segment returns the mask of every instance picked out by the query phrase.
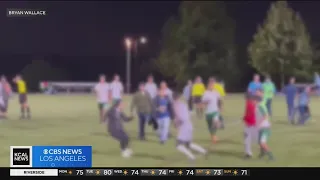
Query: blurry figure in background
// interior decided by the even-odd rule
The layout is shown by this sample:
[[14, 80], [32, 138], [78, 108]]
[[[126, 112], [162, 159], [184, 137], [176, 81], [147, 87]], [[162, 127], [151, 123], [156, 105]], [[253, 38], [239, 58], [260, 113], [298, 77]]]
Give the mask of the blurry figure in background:
[[41, 92], [46, 93], [47, 88], [45, 84], [45, 82], [40, 82], [40, 88]]
[[139, 120], [139, 136], [138, 136], [140, 140], [145, 140], [145, 126], [150, 120], [152, 116], [152, 111], [153, 103], [152, 98], [151, 98], [149, 93], [145, 90], [145, 85], [144, 83], [140, 83], [139, 85], [139, 89], [133, 96], [131, 104], [131, 114], [133, 114], [133, 111], [136, 109]]
[[105, 121], [106, 121], [108, 131], [111, 136], [115, 139], [120, 142], [120, 146], [122, 153], [123, 158], [127, 158], [131, 157], [132, 153], [133, 153], [131, 149], [129, 149], [129, 138], [123, 126], [123, 121], [128, 122], [132, 120], [134, 118], [126, 116], [123, 112], [124, 106], [122, 102], [121, 101], [117, 101], [107, 112]]
[[20, 119], [26, 119], [24, 118], [30, 119], [31, 117], [31, 113], [27, 98], [27, 87], [26, 82], [22, 79], [21, 75], [17, 75], [13, 80], [15, 82], [17, 86], [17, 90], [19, 95], [19, 102], [21, 106], [21, 115]]
[[310, 100], [311, 87], [309, 86], [307, 86], [304, 90], [304, 91], [299, 94], [298, 107], [299, 116], [298, 123], [300, 125], [304, 125], [307, 120], [311, 117], [309, 106]]
[[120, 81], [120, 77], [119, 75], [115, 75], [113, 80], [110, 85], [110, 89], [112, 94], [112, 99], [113, 103], [115, 103], [122, 100], [123, 92], [124, 90], [122, 82]]
[[247, 91], [253, 95], [255, 95], [256, 91], [257, 90], [262, 88], [262, 85], [260, 81], [260, 76], [257, 74], [255, 74], [253, 78], [253, 79], [254, 80], [249, 83]]
[[170, 89], [165, 81], [162, 81], [160, 84], [160, 89], [164, 91], [165, 96], [167, 96], [170, 100], [171, 102], [173, 98], [173, 93], [171, 89]]
[[98, 105], [99, 112], [100, 118], [100, 122], [101, 124], [104, 120], [104, 115], [109, 105], [109, 101], [111, 101], [111, 94], [109, 85], [106, 81], [106, 76], [104, 75], [100, 75], [99, 77], [99, 81], [96, 85], [94, 89], [96, 94]]
[[[213, 77], [210, 77], [209, 80], [209, 84], [210, 82], [213, 86], [213, 90], [219, 93], [220, 97], [219, 105], [219, 109], [222, 109], [223, 101], [222, 102], [223, 97], [227, 96], [226, 95], [225, 90], [222, 84], [216, 81], [217, 80]], [[223, 129], [225, 128], [224, 121], [224, 119], [221, 113], [221, 110], [219, 113], [220, 124], [220, 128]]]
[[[156, 83], [155, 84], [154, 79], [152, 75], [149, 75], [147, 79], [147, 81], [145, 85], [145, 92], [146, 90], [149, 94], [152, 100], [156, 97], [158, 93], [158, 89]], [[157, 121], [156, 121], [155, 117], [151, 116], [151, 118], [148, 122], [149, 125], [152, 125], [153, 129], [156, 130], [158, 129]]]
[[200, 76], [197, 76], [193, 85], [192, 90], [192, 95], [193, 103], [195, 104], [196, 114], [199, 116], [197, 117], [202, 117], [203, 113], [203, 110], [202, 97], [206, 90], [205, 85], [204, 85]]
[[288, 115], [288, 119], [291, 124], [294, 124], [294, 120], [295, 108], [295, 101], [297, 94], [298, 96], [298, 91], [297, 87], [295, 83], [295, 78], [293, 77], [291, 77], [288, 84], [284, 87], [283, 93], [284, 93], [286, 97], [287, 109]]
[[8, 82], [5, 76], [3, 76], [5, 75], [1, 76], [1, 97], [3, 102], [1, 106], [1, 110], [3, 118], [7, 118], [7, 114], [9, 99], [12, 95], [12, 90], [11, 86]]
[[263, 87], [264, 95], [263, 100], [266, 104], [266, 106], [268, 110], [269, 115], [271, 118], [272, 114], [272, 100], [274, 96], [276, 93], [276, 88], [273, 82], [272, 82], [270, 77], [268, 76], [267, 76], [262, 86]]
[[153, 76], [149, 75], [147, 79], [147, 82], [145, 84], [145, 91], [147, 91], [152, 99], [154, 99], [157, 95], [157, 91], [158, 93], [156, 82], [155, 84]]
[[188, 104], [188, 108], [191, 113], [192, 111], [192, 104], [193, 106], [192, 101], [192, 95], [191, 97], [192, 86], [193, 84], [191, 80], [188, 80], [188, 82], [186, 86], [184, 87], [183, 91], [183, 95]]
[[162, 81], [160, 84], [160, 89], [163, 90], [164, 94], [169, 100], [168, 109], [170, 116], [170, 117], [172, 121], [174, 117], [173, 116], [172, 107], [173, 95], [173, 91], [170, 89], [165, 81]]
[[178, 130], [177, 139], [177, 150], [181, 152], [187, 156], [193, 162], [196, 158], [194, 154], [189, 150], [193, 150], [200, 153], [204, 155], [207, 155], [207, 151], [203, 148], [192, 141], [193, 137], [193, 127], [189, 111], [187, 104], [183, 101], [181, 100], [180, 95], [175, 93], [173, 97], [174, 99], [173, 106], [173, 110], [175, 118], [175, 125]]
[[320, 77], [318, 73], [316, 72], [314, 75], [314, 79], [315, 89], [317, 93], [318, 96], [320, 96]]

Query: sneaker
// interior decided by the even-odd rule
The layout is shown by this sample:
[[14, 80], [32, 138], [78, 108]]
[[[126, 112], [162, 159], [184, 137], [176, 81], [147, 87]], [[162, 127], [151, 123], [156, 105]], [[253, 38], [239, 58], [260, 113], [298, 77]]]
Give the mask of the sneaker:
[[244, 157], [244, 159], [251, 159], [252, 157], [252, 155], [246, 154]]
[[264, 157], [265, 153], [260, 153], [258, 157], [260, 159], [262, 159]]
[[132, 149], [127, 149], [128, 154], [132, 155], [133, 153]]
[[122, 153], [122, 157], [126, 158], [130, 158], [131, 156], [130, 152], [128, 150], [124, 150]]

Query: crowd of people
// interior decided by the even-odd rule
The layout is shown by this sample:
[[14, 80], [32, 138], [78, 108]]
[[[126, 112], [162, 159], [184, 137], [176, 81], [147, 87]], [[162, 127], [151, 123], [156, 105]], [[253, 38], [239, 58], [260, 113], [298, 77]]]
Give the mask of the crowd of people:
[[[170, 130], [171, 123], [178, 129], [177, 140], [177, 150], [183, 153], [191, 160], [196, 160], [191, 150], [197, 151], [205, 155], [208, 154], [206, 150], [192, 141], [193, 127], [191, 119], [191, 115], [194, 111], [198, 119], [205, 118], [206, 120], [212, 143], [215, 144], [219, 141], [216, 135], [218, 129], [224, 129], [224, 120], [221, 112], [222, 108], [223, 97], [226, 95], [223, 84], [217, 82], [214, 77], [210, 77], [206, 86], [200, 77], [196, 77], [194, 81], [189, 80], [183, 90], [182, 94], [174, 92], [170, 89], [164, 81], [160, 83], [159, 88], [150, 75], [145, 83], [140, 83], [138, 90], [132, 97], [129, 116], [124, 115], [122, 102], [123, 86], [118, 75], [111, 83], [107, 83], [105, 76], [102, 75], [99, 82], [95, 88], [99, 105], [100, 113], [100, 123], [107, 122], [109, 134], [120, 142], [123, 157], [130, 157], [133, 151], [129, 149], [129, 138], [122, 124], [122, 120], [129, 121], [137, 114], [139, 121], [139, 131], [138, 138], [143, 141], [146, 140], [145, 133], [145, 128], [147, 124], [152, 125], [158, 136], [160, 144], [164, 144], [171, 135]], [[274, 158], [267, 144], [270, 134], [272, 111], [272, 101], [277, 92], [276, 86], [272, 81], [270, 77], [266, 77], [264, 82], [260, 82], [260, 75], [254, 75], [253, 81], [249, 83], [246, 95], [246, 105], [243, 119], [245, 124], [245, 136], [244, 140], [245, 148], [245, 158], [251, 158], [252, 154], [251, 147], [253, 142], [259, 142], [260, 148], [260, 158], [267, 156], [269, 160], [273, 160]], [[288, 120], [293, 124], [303, 125], [310, 118], [309, 103], [309, 98], [311, 90], [311, 86], [306, 86], [299, 90], [295, 83], [295, 78], [292, 77], [282, 91], [285, 95], [288, 109]], [[297, 111], [299, 114], [299, 119], [297, 123], [293, 120]]]
[[[100, 112], [100, 122], [106, 122], [110, 135], [119, 141], [123, 157], [130, 157], [133, 151], [129, 149], [129, 138], [122, 124], [122, 121], [130, 121], [136, 112], [139, 120], [139, 131], [138, 138], [143, 141], [146, 140], [145, 133], [145, 127], [148, 123], [152, 125], [158, 136], [160, 144], [165, 144], [168, 139], [171, 135], [170, 130], [171, 123], [178, 129], [177, 140], [177, 150], [183, 153], [191, 160], [195, 160], [195, 157], [191, 150], [207, 155], [208, 151], [192, 141], [193, 127], [191, 119], [194, 106], [198, 118], [205, 118], [213, 145], [217, 143], [218, 139], [216, 135], [218, 129], [224, 129], [224, 121], [221, 113], [223, 98], [226, 94], [223, 85], [217, 82], [214, 77], [209, 78], [207, 85], [203, 83], [201, 77], [196, 77], [194, 81], [189, 80], [184, 89], [182, 94], [174, 92], [167, 86], [166, 82], [161, 82], [159, 88], [154, 81], [152, 75], [148, 77], [146, 83], [140, 83], [138, 90], [132, 97], [130, 111], [130, 115], [126, 116], [123, 110], [122, 96], [123, 88], [119, 80], [119, 76], [115, 76], [114, 80], [110, 83], [106, 82], [105, 76], [100, 76], [100, 82], [95, 86]], [[259, 139], [261, 150], [260, 158], [267, 154], [269, 159], [273, 159], [272, 154], [267, 145], [267, 141], [270, 133], [270, 128], [269, 115], [271, 115], [271, 105], [273, 94], [263, 93], [268, 90], [276, 91], [270, 79], [260, 87], [258, 83], [258, 76], [255, 76], [254, 81], [249, 85], [247, 99], [247, 105], [244, 120], [247, 125], [245, 129], [246, 134], [245, 138], [246, 150], [245, 158], [249, 158], [252, 156], [251, 149], [251, 144], [254, 138], [258, 138], [258, 130], [260, 133]], [[114, 101], [113, 102], [110, 108], [110, 101]]]

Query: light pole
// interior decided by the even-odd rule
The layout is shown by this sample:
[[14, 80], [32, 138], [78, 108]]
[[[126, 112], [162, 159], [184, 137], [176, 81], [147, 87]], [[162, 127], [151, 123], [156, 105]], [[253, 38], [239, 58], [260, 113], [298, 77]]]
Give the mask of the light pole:
[[127, 38], [125, 39], [126, 53], [126, 84], [127, 92], [130, 93], [131, 81], [131, 62], [132, 56], [131, 54], [132, 50], [132, 46], [137, 52], [137, 48], [138, 44], [145, 44], [147, 43], [147, 39], [145, 37], [141, 37], [138, 39]]

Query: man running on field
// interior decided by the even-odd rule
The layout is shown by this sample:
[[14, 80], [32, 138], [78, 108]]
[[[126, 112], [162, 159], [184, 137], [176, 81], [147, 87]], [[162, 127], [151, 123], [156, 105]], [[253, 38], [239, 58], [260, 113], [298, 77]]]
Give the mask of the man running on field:
[[[220, 108], [222, 107], [222, 102], [223, 104], [222, 100], [224, 96], [225, 98], [226, 92], [225, 94], [225, 90], [222, 84], [217, 82], [215, 78], [214, 77], [210, 77], [212, 78], [209, 78], [209, 83], [212, 83], [213, 85], [213, 90], [219, 93], [220, 97], [219, 109]], [[224, 119], [221, 113], [223, 112], [220, 112], [219, 117], [221, 125], [221, 129], [224, 129], [225, 125], [224, 127]]]
[[192, 161], [196, 159], [195, 155], [189, 150], [193, 150], [200, 153], [204, 155], [207, 155], [207, 151], [203, 148], [192, 141], [193, 133], [193, 126], [192, 124], [190, 115], [187, 104], [183, 101], [181, 99], [179, 94], [174, 94], [174, 99], [173, 108], [175, 119], [175, 123], [177, 130], [178, 128], [177, 143], [177, 150], [184, 154]]
[[202, 98], [202, 102], [205, 104], [206, 108], [206, 119], [209, 131], [211, 135], [211, 139], [214, 144], [217, 142], [217, 138], [216, 134], [217, 130], [220, 126], [220, 120], [219, 116], [220, 108], [219, 110], [220, 97], [219, 93], [213, 90], [213, 85], [210, 83], [209, 82], [207, 89], [204, 94]]

